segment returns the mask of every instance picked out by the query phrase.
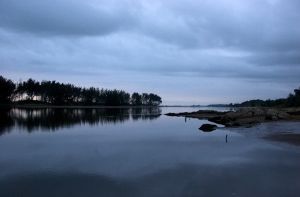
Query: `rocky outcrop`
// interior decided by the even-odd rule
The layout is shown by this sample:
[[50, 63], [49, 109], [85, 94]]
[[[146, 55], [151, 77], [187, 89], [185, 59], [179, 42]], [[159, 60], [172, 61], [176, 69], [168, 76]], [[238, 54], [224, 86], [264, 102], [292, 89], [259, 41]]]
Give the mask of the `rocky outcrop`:
[[198, 129], [203, 131], [206, 132], [210, 132], [217, 129], [217, 125], [211, 124], [204, 124]]
[[164, 115], [171, 116], [186, 117], [202, 119], [206, 119], [214, 117], [223, 115], [229, 112], [222, 112], [211, 110], [201, 110], [194, 112], [190, 112], [174, 113], [168, 113]]
[[242, 108], [236, 111], [232, 112], [229, 112], [221, 116], [217, 116], [210, 118], [208, 118], [209, 121], [224, 125], [228, 127], [239, 126], [250, 126], [257, 123], [269, 121], [284, 120], [288, 120], [291, 116], [287, 113], [279, 110], [267, 108]]
[[235, 111], [220, 112], [209, 110], [201, 110], [196, 112], [172, 114], [165, 114], [172, 116], [181, 116], [195, 118], [203, 119], [207, 119], [212, 122], [223, 125], [227, 127], [244, 126], [251, 126], [258, 123], [270, 121], [285, 120], [300, 120], [299, 115], [299, 111], [283, 109], [271, 108], [240, 108]]

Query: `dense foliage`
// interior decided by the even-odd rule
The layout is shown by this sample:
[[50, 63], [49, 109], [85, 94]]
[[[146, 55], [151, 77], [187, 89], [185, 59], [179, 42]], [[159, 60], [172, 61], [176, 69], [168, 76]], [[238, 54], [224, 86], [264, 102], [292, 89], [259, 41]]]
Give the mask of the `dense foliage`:
[[230, 104], [230, 106], [239, 107], [293, 107], [300, 106], [300, 88], [296, 89], [295, 88], [293, 95], [292, 93], [286, 98], [277, 99], [273, 100], [267, 99], [269, 100], [258, 100], [260, 99], [246, 101], [242, 103], [238, 104]]
[[16, 86], [15, 85], [11, 80], [8, 80], [1, 76], [0, 77], [0, 103], [6, 103], [10, 102]]
[[10, 80], [5, 79], [4, 77], [0, 76], [0, 92], [1, 90], [0, 102], [3, 103], [11, 102], [13, 101], [19, 103], [38, 103], [58, 105], [102, 105], [109, 106], [132, 105], [158, 105], [162, 103], [161, 97], [152, 93], [149, 94], [145, 93], [141, 94], [137, 93], [133, 93], [131, 97], [129, 93], [122, 90], [111, 90], [95, 88], [94, 87], [86, 88], [78, 87], [71, 84], [67, 84], [61, 83], [54, 81], [45, 81], [39, 82], [32, 79], [15, 84]]

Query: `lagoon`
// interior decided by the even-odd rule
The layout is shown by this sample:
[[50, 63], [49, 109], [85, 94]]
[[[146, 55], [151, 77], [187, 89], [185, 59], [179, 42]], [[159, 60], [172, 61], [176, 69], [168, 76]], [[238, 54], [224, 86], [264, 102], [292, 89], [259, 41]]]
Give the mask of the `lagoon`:
[[212, 132], [202, 132], [197, 128], [208, 120], [189, 119], [164, 116], [169, 112], [195, 111], [200, 108], [167, 107], [155, 108], [112, 108], [90, 109], [48, 108], [34, 109], [13, 109], [1, 110], [0, 133], [0, 197], [29, 196], [86, 196], [170, 196], [297, 196], [300, 192], [300, 147], [292, 144], [267, 140], [259, 135], [278, 129], [283, 132], [299, 132], [300, 123], [290, 122], [262, 124], [248, 130], [244, 128], [233, 129], [219, 128]]

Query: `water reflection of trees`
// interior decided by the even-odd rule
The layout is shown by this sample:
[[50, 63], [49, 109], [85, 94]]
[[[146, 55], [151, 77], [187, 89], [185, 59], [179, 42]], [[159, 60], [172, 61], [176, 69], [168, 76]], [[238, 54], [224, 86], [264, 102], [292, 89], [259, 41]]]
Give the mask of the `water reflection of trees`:
[[108, 124], [113, 124], [122, 123], [126, 121], [133, 120], [135, 121], [140, 120], [151, 120], [155, 119], [159, 117], [161, 113], [161, 109], [157, 107], [153, 107], [149, 108], [96, 108], [92, 109], [56, 108], [27, 109], [0, 109], [0, 135], [6, 132], [9, 132], [13, 127], [17, 127], [27, 131], [31, 132], [35, 130], [50, 131], [54, 131], [61, 128], [70, 127], [79, 124], [99, 125]]
[[150, 120], [158, 118], [161, 113], [161, 109], [157, 107], [153, 107], [149, 108], [131, 108], [131, 118], [134, 120], [141, 120], [139, 119], [146, 120]]
[[10, 115], [10, 109], [8, 108], [4, 108], [0, 110], [0, 135], [1, 135], [6, 132], [9, 132], [12, 128], [14, 126], [14, 122]]

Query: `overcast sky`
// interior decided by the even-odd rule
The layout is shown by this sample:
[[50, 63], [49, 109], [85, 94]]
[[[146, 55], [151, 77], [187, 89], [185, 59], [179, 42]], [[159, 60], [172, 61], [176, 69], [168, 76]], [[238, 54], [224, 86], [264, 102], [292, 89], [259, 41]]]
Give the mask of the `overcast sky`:
[[0, 0], [0, 74], [15, 81], [24, 80], [30, 77], [39, 80], [56, 80], [83, 86], [123, 89], [130, 92], [152, 92], [161, 95], [165, 104], [201, 104], [239, 102], [244, 100], [258, 98], [264, 99], [284, 97], [300, 85], [300, 0], [147, 0]]

